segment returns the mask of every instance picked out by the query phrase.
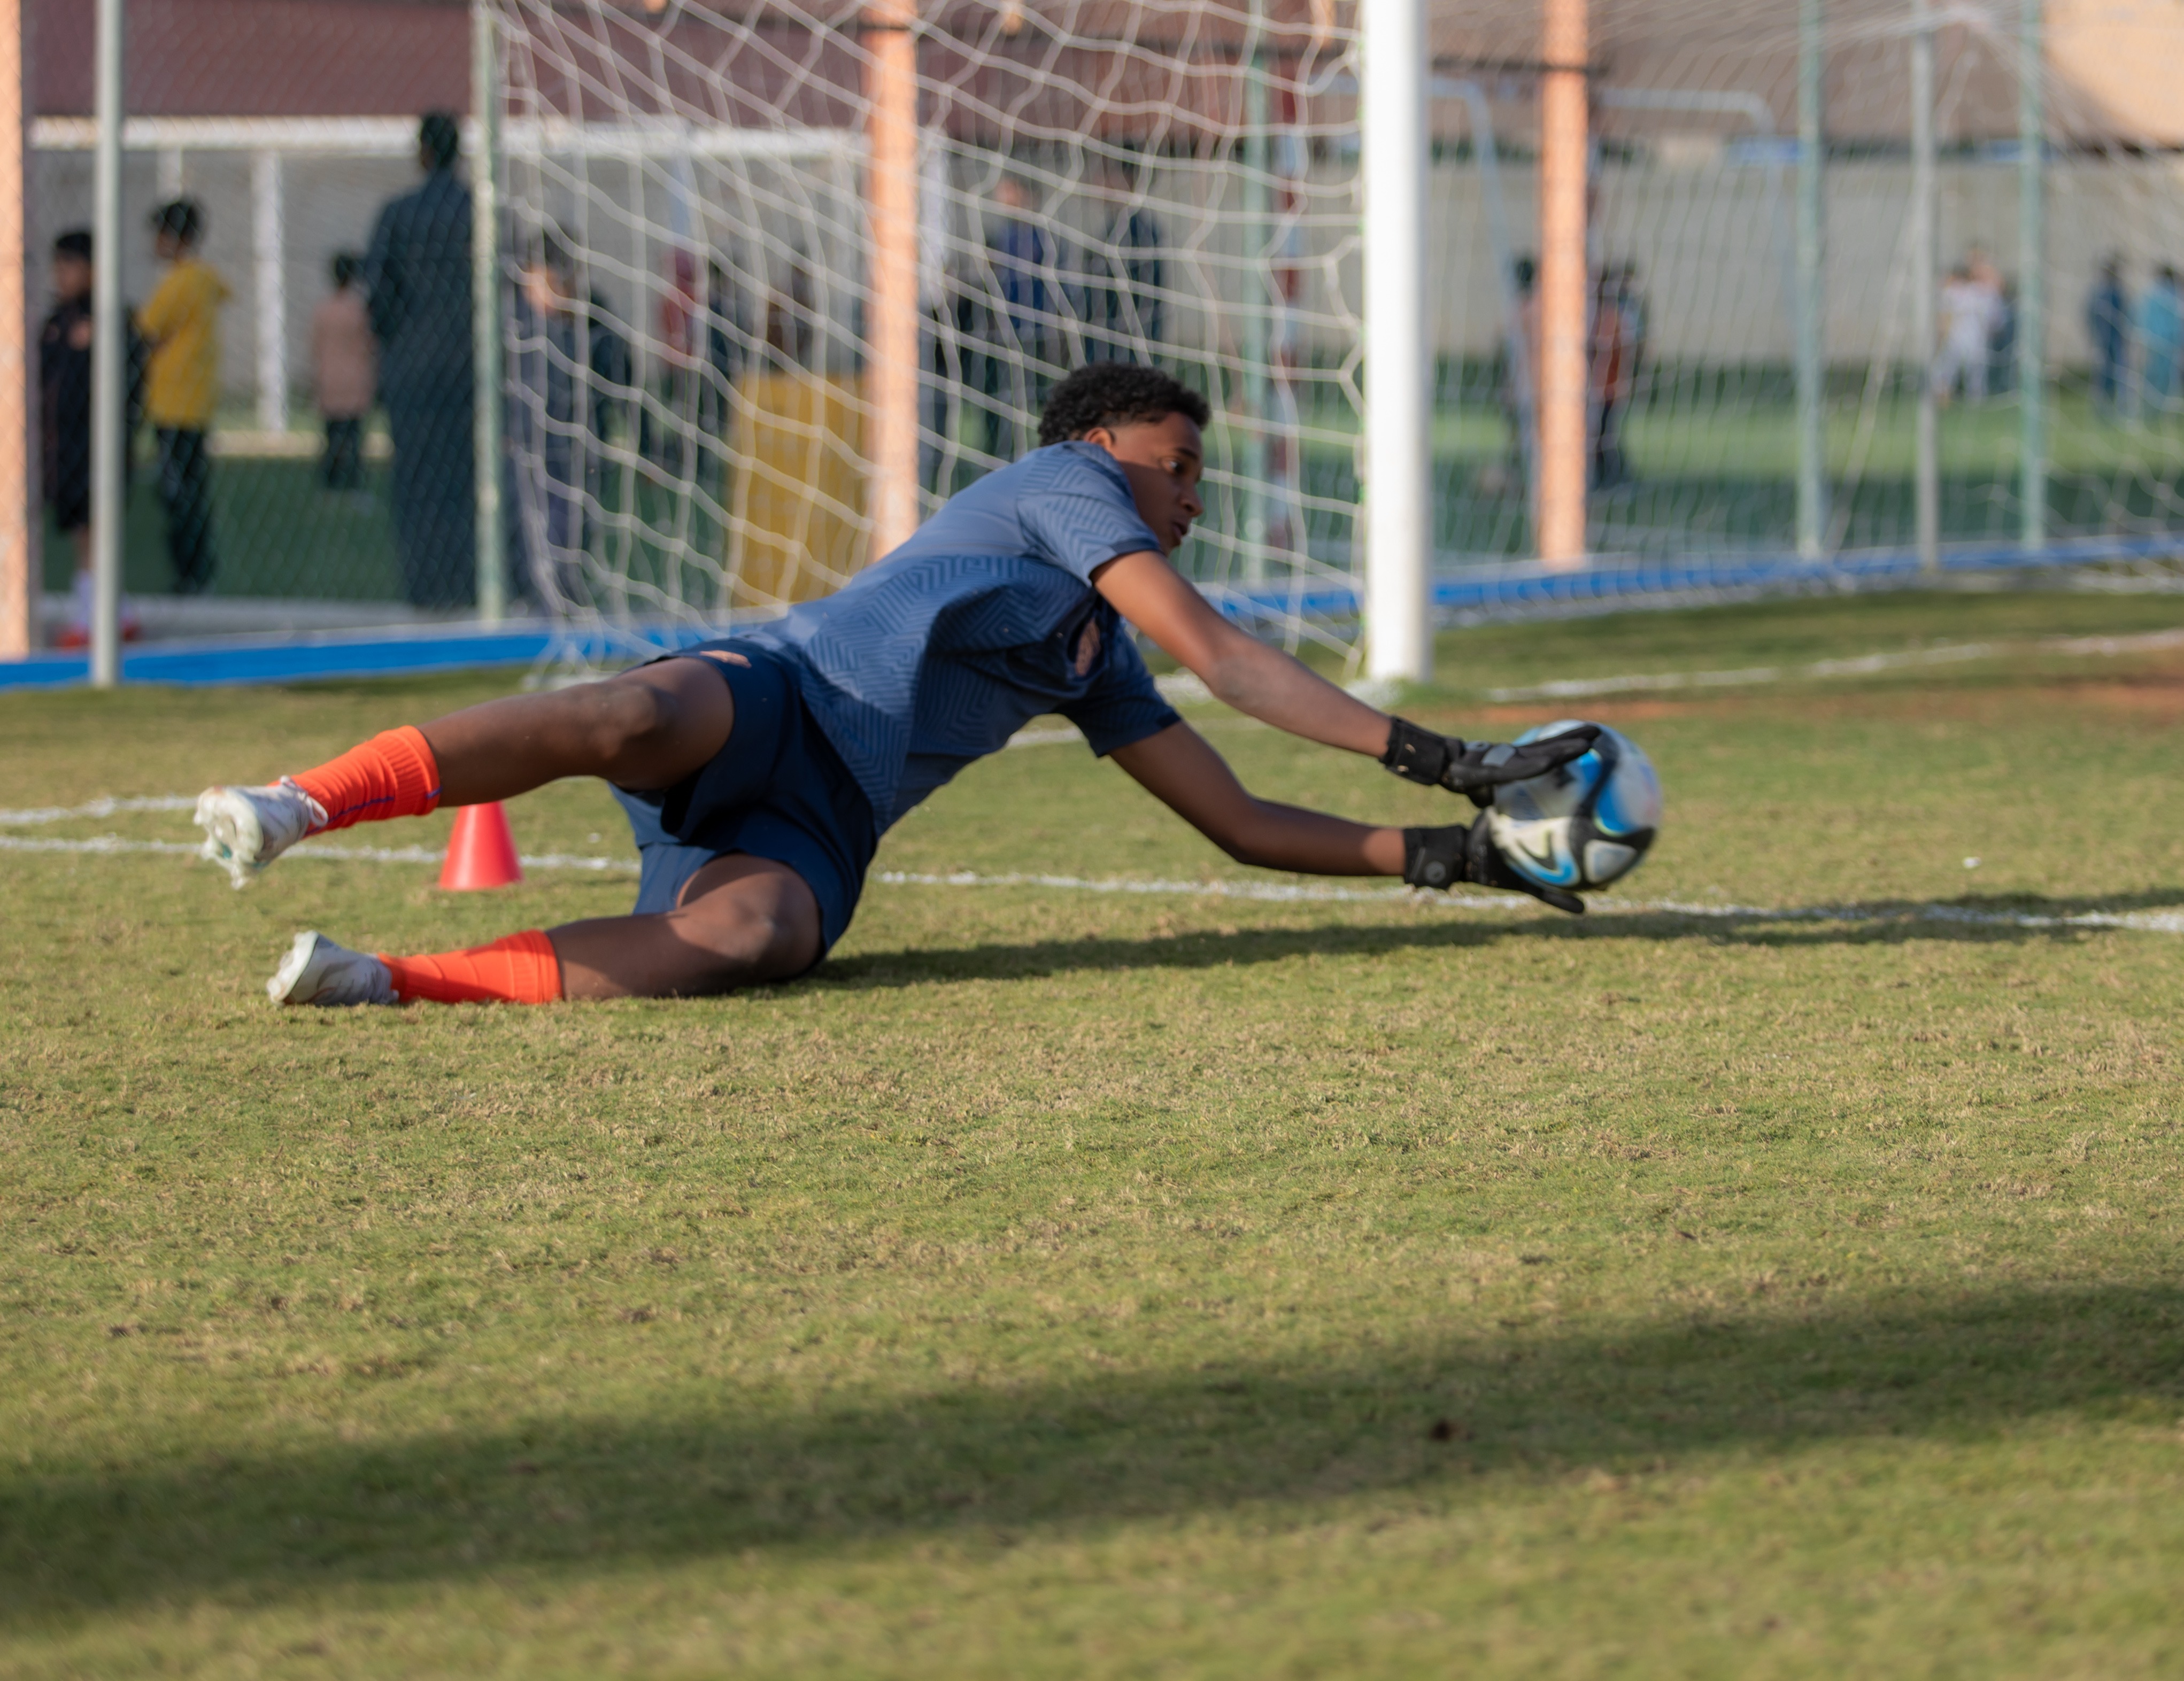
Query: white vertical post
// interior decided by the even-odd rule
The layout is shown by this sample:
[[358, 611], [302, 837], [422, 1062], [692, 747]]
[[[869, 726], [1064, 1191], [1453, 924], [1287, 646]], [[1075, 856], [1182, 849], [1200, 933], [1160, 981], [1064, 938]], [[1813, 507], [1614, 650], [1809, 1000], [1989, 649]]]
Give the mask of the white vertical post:
[[289, 423], [284, 245], [285, 225], [282, 159], [273, 151], [258, 151], [251, 158], [254, 242], [254, 286], [256, 320], [257, 422], [260, 431], [285, 433]]
[[2044, 355], [2047, 324], [2044, 220], [2045, 122], [2041, 0], [2021, 0], [2019, 47], [2020, 101], [2020, 268], [2017, 344], [2021, 429], [2021, 541], [2026, 548], [2036, 551], [2046, 547], [2047, 476]]
[[481, 621], [495, 626], [505, 618], [507, 585], [501, 473], [503, 443], [499, 200], [499, 45], [492, 0], [472, 0], [472, 104], [475, 144], [471, 159], [475, 550], [476, 606]]
[[1259, 0], [1253, 0], [1239, 65], [1244, 79], [1243, 189], [1249, 264], [1241, 321], [1245, 436], [1241, 452], [1245, 465], [1242, 499], [1243, 576], [1255, 587], [1266, 582], [1271, 468], [1268, 426], [1271, 409], [1269, 306], [1279, 292], [1279, 276], [1269, 267], [1273, 260], [1267, 66], [1261, 42], [1264, 18]]
[[1825, 75], [1824, 0], [1801, 0], [1798, 86], [1798, 168], [1796, 209], [1795, 373], [1797, 443], [1796, 533], [1797, 552], [1802, 559], [1819, 559], [1824, 549], [1826, 515], [1824, 309]]
[[1933, 377], [1936, 359], [1936, 311], [1938, 259], [1936, 145], [1933, 119], [1934, 36], [1929, 0], [1912, 0], [1911, 76], [1913, 174], [1912, 200], [1912, 328], [1918, 388], [1914, 502], [1917, 554], [1922, 571], [1938, 572], [1939, 513], [1937, 397]]
[[1424, 291], [1428, 55], [1423, 0], [1362, 0], [1359, 124], [1362, 152], [1364, 307], [1366, 365], [1363, 510], [1366, 535], [1365, 621], [1368, 674], [1377, 679], [1424, 682], [1432, 671], [1429, 610], [1431, 508], [1429, 428], [1433, 349], [1428, 340]]
[[90, 637], [90, 678], [94, 687], [112, 687], [120, 681], [120, 614], [122, 555], [127, 335], [121, 289], [120, 229], [124, 0], [98, 0], [94, 80], [95, 111], [92, 465], [92, 515], [93, 596]]
[[27, 257], [25, 186], [25, 92], [23, 7], [19, 0], [0, 0], [0, 658], [18, 659], [30, 652], [35, 632], [35, 606], [39, 584], [38, 522], [33, 521], [30, 461], [32, 444], [28, 376]]

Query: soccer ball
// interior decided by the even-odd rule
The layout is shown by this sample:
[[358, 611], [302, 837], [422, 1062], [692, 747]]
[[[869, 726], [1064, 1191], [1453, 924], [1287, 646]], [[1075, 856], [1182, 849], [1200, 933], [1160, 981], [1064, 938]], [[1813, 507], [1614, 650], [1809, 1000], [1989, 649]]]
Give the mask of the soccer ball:
[[[1513, 869], [1538, 883], [1580, 892], [1604, 888], [1633, 870], [1651, 846], [1661, 817], [1662, 797], [1658, 775], [1642, 750], [1618, 732], [1603, 726], [1595, 744], [1585, 754], [1541, 776], [1498, 788], [1488, 815], [1492, 838]], [[1537, 726], [1517, 738], [1524, 743], [1578, 726], [1579, 721], [1564, 720]]]

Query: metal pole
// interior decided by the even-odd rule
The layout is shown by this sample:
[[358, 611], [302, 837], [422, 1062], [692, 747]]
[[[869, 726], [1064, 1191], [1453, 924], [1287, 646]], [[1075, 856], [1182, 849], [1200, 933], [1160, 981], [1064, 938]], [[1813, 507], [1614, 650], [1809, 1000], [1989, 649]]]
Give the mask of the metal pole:
[[1242, 323], [1245, 437], [1242, 532], [1244, 575], [1246, 583], [1256, 586], [1266, 582], [1270, 476], [1268, 422], [1271, 408], [1268, 306], [1279, 290], [1279, 276], [1272, 270], [1271, 170], [1266, 62], [1260, 40], [1263, 14], [1255, 0], [1247, 27], [1247, 47], [1240, 59], [1245, 84], [1243, 186], [1251, 263], [1246, 271], [1263, 296], [1245, 296]]
[[284, 259], [284, 215], [282, 159], [278, 153], [260, 150], [251, 157], [252, 175], [257, 346], [257, 416], [261, 431], [285, 433], [289, 424]]
[[1368, 674], [1377, 679], [1422, 682], [1430, 676], [1433, 655], [1429, 615], [1431, 514], [1429, 439], [1431, 354], [1425, 306], [1425, 174], [1428, 159], [1426, 31], [1423, 0], [1362, 0], [1359, 126], [1363, 154], [1366, 435], [1363, 451], [1366, 537], [1365, 618]]
[[1800, 11], [1798, 168], [1795, 232], [1796, 285], [1794, 289], [1797, 464], [1796, 515], [1797, 553], [1804, 559], [1818, 559], [1824, 550], [1826, 515], [1824, 315], [1825, 59], [1823, 0], [1802, 0]]
[[94, 92], [97, 135], [94, 163], [94, 233], [92, 480], [92, 517], [93, 596], [90, 629], [90, 679], [94, 687], [112, 687], [120, 682], [120, 626], [125, 426], [126, 325], [121, 292], [120, 229], [124, 0], [98, 0]]
[[864, 19], [870, 151], [866, 186], [870, 230], [870, 474], [871, 558], [877, 560], [911, 537], [919, 525], [920, 380], [918, 98], [916, 0], [869, 0]]
[[2021, 406], [2021, 541], [2027, 550], [2041, 550], [2046, 544], [2047, 479], [2044, 347], [2046, 327], [2046, 256], [2044, 237], [2044, 59], [2041, 0], [2021, 0], [2019, 47], [2020, 95], [2020, 268], [2017, 332], [2018, 373]]
[[1538, 546], [1540, 560], [1557, 571], [1583, 565], [1586, 547], [1588, 260], [1586, 228], [1589, 22], [1586, 0], [1546, 0], [1540, 104], [1539, 312], [1540, 347], [1539, 376]]
[[32, 648], [39, 570], [30, 469], [32, 439], [28, 381], [27, 247], [25, 186], [25, 97], [24, 9], [19, 0], [0, 0], [0, 658], [21, 658]]
[[1911, 78], [1913, 170], [1912, 237], [1913, 347], [1918, 385], [1915, 482], [1916, 547], [1921, 571], [1939, 571], [1939, 509], [1937, 396], [1933, 379], [1936, 345], [1936, 290], [1938, 264], [1936, 147], [1933, 121], [1934, 40], [1929, 0], [1912, 0]]
[[500, 159], [497, 24], [491, 0], [472, 0], [472, 104], [476, 142], [471, 162], [476, 594], [479, 617], [487, 625], [499, 624], [505, 618], [507, 584], [504, 529], [501, 494], [503, 398], [498, 172]]

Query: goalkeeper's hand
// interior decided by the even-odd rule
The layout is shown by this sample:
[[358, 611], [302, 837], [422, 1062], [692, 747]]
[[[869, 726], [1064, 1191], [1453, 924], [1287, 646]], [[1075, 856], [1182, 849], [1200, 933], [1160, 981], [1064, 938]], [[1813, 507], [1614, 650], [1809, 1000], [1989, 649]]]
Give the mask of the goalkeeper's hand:
[[1468, 825], [1404, 829], [1405, 865], [1403, 877], [1406, 884], [1445, 891], [1459, 882], [1524, 893], [1556, 909], [1574, 915], [1583, 915], [1586, 907], [1580, 897], [1563, 889], [1532, 882], [1510, 866], [1492, 838], [1487, 817], [1482, 815]]
[[1597, 725], [1582, 724], [1549, 738], [1522, 744], [1472, 741], [1439, 735], [1400, 718], [1392, 718], [1387, 747], [1379, 762], [1405, 779], [1468, 795], [1481, 810], [1491, 804], [1496, 787], [1537, 776], [1580, 757], [1590, 749], [1601, 732]]

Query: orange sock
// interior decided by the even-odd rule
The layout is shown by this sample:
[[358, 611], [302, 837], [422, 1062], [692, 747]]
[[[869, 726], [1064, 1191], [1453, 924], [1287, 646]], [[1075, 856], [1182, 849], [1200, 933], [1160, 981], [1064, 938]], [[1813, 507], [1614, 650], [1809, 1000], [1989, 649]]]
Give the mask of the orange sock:
[[329, 813], [321, 832], [346, 827], [358, 822], [425, 815], [436, 809], [441, 793], [439, 770], [429, 744], [415, 727], [404, 726], [378, 735], [322, 765], [295, 776], [292, 780]]
[[454, 952], [407, 957], [377, 955], [391, 972], [395, 994], [404, 1003], [416, 1000], [446, 1003], [501, 1001], [534, 1004], [558, 1001], [563, 996], [560, 961], [544, 932], [526, 930], [488, 944]]

